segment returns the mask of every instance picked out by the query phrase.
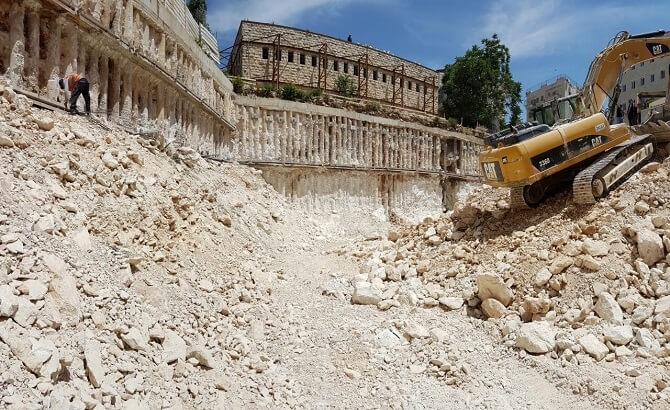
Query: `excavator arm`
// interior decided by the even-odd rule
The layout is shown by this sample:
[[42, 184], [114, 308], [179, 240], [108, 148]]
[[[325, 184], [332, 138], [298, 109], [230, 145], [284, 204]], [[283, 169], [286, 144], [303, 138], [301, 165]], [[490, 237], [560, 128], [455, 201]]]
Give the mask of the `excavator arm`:
[[670, 55], [670, 37], [664, 37], [665, 32], [661, 31], [633, 36], [624, 31], [617, 34], [610, 42], [607, 47], [596, 56], [591, 65], [582, 90], [581, 97], [582, 112], [583, 116], [590, 116], [600, 111], [607, 98], [612, 98], [615, 87], [618, 83], [621, 73], [637, 63], [653, 58]]

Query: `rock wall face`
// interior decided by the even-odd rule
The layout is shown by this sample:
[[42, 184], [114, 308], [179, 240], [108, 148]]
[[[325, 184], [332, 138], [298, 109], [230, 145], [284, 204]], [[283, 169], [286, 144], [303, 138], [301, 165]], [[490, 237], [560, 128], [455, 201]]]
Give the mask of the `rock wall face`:
[[211, 139], [232, 130], [228, 119], [232, 114], [232, 87], [210, 56], [198, 45], [189, 20], [183, 15], [184, 5], [178, 0], [62, 0], [22, 1], [0, 0], [0, 72], [7, 72], [13, 86], [54, 100], [59, 98], [58, 79], [71, 73], [80, 73], [89, 79], [91, 86], [92, 110], [99, 115], [136, 130], [146, 128], [180, 132], [189, 137], [195, 146], [203, 139]]
[[429, 216], [435, 216], [443, 211], [442, 194], [439, 177], [427, 175], [391, 175], [379, 172], [292, 169], [260, 166], [266, 181], [295, 204], [305, 210], [311, 215], [319, 219], [320, 223], [338, 225], [342, 231], [365, 231], [381, 222], [391, 219], [418, 222]]
[[412, 109], [433, 113], [437, 110], [438, 85], [439, 76], [434, 70], [365, 45], [348, 42], [328, 36], [303, 30], [271, 24], [246, 21], [242, 21], [229, 61], [228, 70], [232, 74], [255, 80], [271, 81], [276, 78], [273, 70], [277, 64], [279, 83], [291, 83], [307, 87], [322, 88], [325, 82], [325, 90], [334, 91], [336, 78], [341, 75], [347, 75], [353, 78], [360, 97]]
[[465, 182], [476, 180], [479, 173], [478, 154], [482, 147], [480, 140], [471, 136], [429, 127], [332, 108], [272, 99], [236, 96], [234, 118], [236, 130], [232, 136], [214, 140], [211, 146], [202, 146], [201, 151], [215, 158], [249, 164], [263, 170], [264, 177], [279, 191], [314, 214], [345, 214], [360, 213], [384, 219], [396, 217], [410, 221], [417, 221], [450, 208]]

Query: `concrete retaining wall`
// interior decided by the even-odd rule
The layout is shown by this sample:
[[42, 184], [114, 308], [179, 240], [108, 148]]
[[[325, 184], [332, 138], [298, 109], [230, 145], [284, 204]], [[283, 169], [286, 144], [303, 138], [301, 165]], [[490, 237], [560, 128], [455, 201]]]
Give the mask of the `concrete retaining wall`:
[[235, 133], [214, 140], [211, 146], [199, 146], [200, 151], [218, 159], [242, 162], [261, 169], [267, 181], [298, 205], [327, 220], [334, 215], [359, 215], [364, 219], [370, 218], [387, 220], [395, 217], [414, 222], [451, 208], [466, 182], [476, 180], [479, 173], [478, 154], [482, 147], [480, 139], [455, 132], [333, 108], [266, 98], [236, 96], [234, 119], [236, 127]]
[[480, 139], [463, 134], [396, 120], [372, 116], [334, 108], [265, 98], [236, 96], [234, 119], [236, 127], [236, 133], [213, 140], [213, 146], [200, 146], [200, 151], [218, 158], [258, 164], [279, 164], [289, 166], [316, 166], [392, 172], [410, 172], [458, 177], [476, 177], [479, 173], [478, 154], [482, 147]]

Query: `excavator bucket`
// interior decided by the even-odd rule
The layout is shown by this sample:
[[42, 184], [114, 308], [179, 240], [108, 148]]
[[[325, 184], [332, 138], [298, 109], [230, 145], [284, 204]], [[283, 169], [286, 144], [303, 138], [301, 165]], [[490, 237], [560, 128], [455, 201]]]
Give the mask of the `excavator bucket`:
[[653, 138], [656, 143], [665, 143], [670, 142], [670, 121], [666, 122], [659, 120], [655, 121], [650, 121], [640, 125], [633, 126], [632, 129], [635, 134], [640, 135], [647, 134], [651, 134]]

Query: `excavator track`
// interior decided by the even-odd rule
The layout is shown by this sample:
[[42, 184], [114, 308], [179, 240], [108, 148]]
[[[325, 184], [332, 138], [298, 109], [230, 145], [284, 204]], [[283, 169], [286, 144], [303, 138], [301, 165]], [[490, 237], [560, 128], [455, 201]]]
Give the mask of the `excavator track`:
[[510, 187], [510, 209], [528, 209], [530, 208], [525, 201], [524, 196], [524, 187], [523, 186], [519, 187]]
[[615, 187], [629, 176], [634, 173], [653, 156], [653, 145], [651, 145], [651, 135], [636, 136], [625, 142], [602, 154], [602, 157], [578, 173], [573, 180], [573, 197], [575, 202], [579, 204], [594, 204], [600, 198], [604, 197], [610, 189]]

